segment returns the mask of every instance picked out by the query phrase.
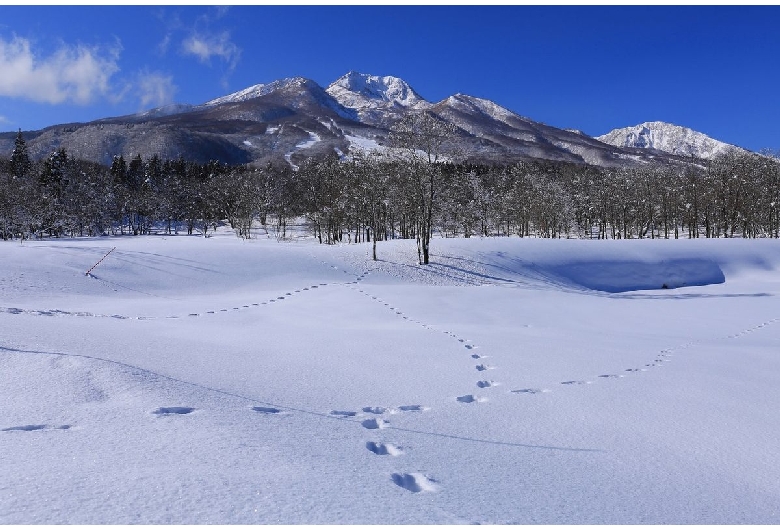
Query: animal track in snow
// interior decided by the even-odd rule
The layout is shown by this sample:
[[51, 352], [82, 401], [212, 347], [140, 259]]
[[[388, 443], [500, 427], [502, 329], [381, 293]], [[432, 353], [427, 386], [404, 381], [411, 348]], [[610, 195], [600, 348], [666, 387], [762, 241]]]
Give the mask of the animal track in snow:
[[467, 394], [467, 395], [460, 396], [456, 398], [457, 401], [463, 403], [469, 403], [482, 402], [486, 401], [485, 398], [478, 398], [471, 394]]
[[184, 415], [192, 413], [195, 409], [191, 407], [161, 407], [152, 412], [153, 414], [161, 416], [172, 415]]
[[389, 423], [385, 420], [381, 419], [372, 418], [362, 421], [361, 424], [364, 428], [372, 430], [375, 429], [382, 429]]
[[388, 410], [384, 407], [363, 407], [362, 411], [368, 413], [379, 415], [380, 414], [384, 414]]
[[[62, 316], [79, 317], [110, 318], [124, 320], [145, 320], [176, 319], [184, 316], [193, 317], [205, 315], [213, 315], [219, 312], [238, 311], [251, 308], [285, 299], [293, 295], [293, 292], [286, 292], [283, 296], [279, 296], [266, 302], [247, 304], [235, 307], [216, 310], [209, 310], [202, 313], [182, 313], [182, 315], [156, 316], [129, 316], [114, 314], [102, 314], [80, 311], [65, 311], [57, 309], [41, 310], [31, 310], [12, 307], [0, 307], [0, 313], [21, 314], [27, 314], [39, 316]], [[327, 282], [303, 288], [302, 290], [316, 289], [320, 286], [328, 286]], [[301, 289], [293, 291], [300, 294]]]
[[366, 443], [366, 448], [374, 454], [382, 456], [386, 455], [393, 456], [401, 456], [404, 452], [402, 448], [390, 443], [374, 442], [370, 441]]
[[266, 414], [278, 414], [282, 411], [281, 410], [273, 407], [267, 407], [255, 406], [251, 409], [255, 411]]
[[533, 388], [527, 388], [525, 389], [512, 390], [511, 393], [524, 394], [531, 394], [548, 393], [551, 391], [547, 389]]
[[590, 381], [580, 380], [569, 380], [571, 381], [567, 381], [561, 382], [561, 384], [568, 385], [580, 385], [591, 384], [591, 382]]
[[495, 381], [483, 380], [476, 382], [476, 386], [480, 388], [488, 388], [499, 385]]
[[620, 378], [624, 377], [623, 375], [619, 374], [603, 374], [598, 376], [598, 377], [603, 378]]
[[484, 371], [492, 369], [494, 367], [483, 364], [480, 364], [475, 367], [477, 371]]
[[421, 473], [393, 473], [391, 476], [392, 481], [398, 486], [403, 488], [413, 493], [428, 492], [434, 492], [438, 490], [438, 487], [433, 479], [430, 478]]
[[72, 427], [69, 425], [64, 425], [54, 426], [42, 424], [31, 424], [29, 425], [24, 425], [11, 427], [0, 429], [0, 431], [4, 432], [21, 431], [26, 432], [44, 430], [67, 430]]
[[472, 353], [471, 358], [475, 359], [479, 359], [487, 357], [488, 356], [484, 356], [477, 354], [473, 354]]
[[403, 405], [398, 407], [400, 411], [405, 412], [420, 412], [426, 410], [426, 408], [420, 405]]

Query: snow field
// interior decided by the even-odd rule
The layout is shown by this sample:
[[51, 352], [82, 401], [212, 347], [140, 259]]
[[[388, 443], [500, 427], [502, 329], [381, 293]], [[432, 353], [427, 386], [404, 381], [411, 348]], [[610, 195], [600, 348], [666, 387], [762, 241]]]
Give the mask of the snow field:
[[[0, 272], [0, 455], [0, 523], [620, 523], [777, 523], [779, 455], [776, 450], [778, 387], [780, 252], [773, 241], [643, 241], [433, 240], [433, 265], [416, 266], [414, 241], [380, 242], [378, 263], [369, 260], [369, 245], [319, 246], [309, 241], [239, 240], [225, 232], [209, 239], [187, 237], [66, 240], [4, 246]], [[87, 278], [83, 273], [114, 245], [118, 249]], [[670, 278], [689, 287], [660, 289]], [[605, 290], [593, 290], [594, 277]]]

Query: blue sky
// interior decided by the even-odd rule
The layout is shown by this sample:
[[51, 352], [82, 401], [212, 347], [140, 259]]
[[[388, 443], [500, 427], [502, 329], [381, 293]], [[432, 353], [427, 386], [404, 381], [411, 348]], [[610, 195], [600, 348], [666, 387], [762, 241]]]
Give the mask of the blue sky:
[[526, 117], [558, 127], [580, 129], [591, 136], [647, 121], [668, 121], [753, 150], [780, 147], [780, 7], [574, 6], [383, 6], [241, 6], [222, 8], [202, 6], [1, 6], [0, 11], [0, 131], [39, 129], [51, 125], [128, 114], [173, 102], [198, 103], [257, 84], [294, 76], [307, 77], [325, 86], [350, 70], [404, 78], [422, 97], [434, 102], [459, 92], [492, 100]]

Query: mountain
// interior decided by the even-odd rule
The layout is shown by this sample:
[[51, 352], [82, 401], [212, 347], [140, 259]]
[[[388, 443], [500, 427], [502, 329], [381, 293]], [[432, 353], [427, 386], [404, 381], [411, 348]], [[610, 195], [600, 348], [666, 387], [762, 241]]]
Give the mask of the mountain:
[[646, 149], [653, 149], [675, 155], [709, 159], [734, 149], [742, 149], [736, 146], [716, 140], [704, 134], [688, 128], [664, 122], [656, 121], [647, 122], [634, 126], [614, 130], [604, 135], [595, 138], [600, 141], [618, 147], [628, 147]]
[[634, 149], [617, 149], [584, 135], [540, 123], [519, 115], [489, 100], [461, 94], [456, 94], [430, 107], [430, 110], [446, 120], [456, 124], [462, 133], [459, 143], [462, 150], [470, 154], [472, 158], [487, 161], [502, 160], [512, 162], [530, 159], [541, 159], [608, 166], [633, 165], [638, 158], [652, 164], [654, 157]]
[[351, 71], [328, 86], [326, 92], [344, 107], [354, 110], [359, 121], [374, 125], [387, 125], [399, 117], [406, 111], [411, 109], [422, 110], [431, 105], [414, 91], [410, 85], [400, 78], [389, 76], [377, 76]]
[[[349, 72], [325, 88], [310, 79], [294, 77], [257, 85], [196, 105], [177, 104], [130, 115], [103, 119], [91, 122], [60, 125], [23, 133], [31, 156], [41, 159], [61, 147], [77, 158], [109, 164], [114, 156], [122, 154], [128, 159], [139, 154], [145, 159], [155, 155], [169, 159], [180, 157], [202, 163], [211, 159], [230, 164], [288, 164], [295, 168], [307, 157], [346, 156], [359, 151], [384, 150], [389, 146], [389, 132], [394, 123], [409, 113], [429, 112], [455, 125], [456, 135], [447, 145], [451, 156], [475, 163], [512, 163], [523, 160], [542, 159], [605, 166], [632, 166], [665, 163], [683, 163], [690, 150], [665, 148], [666, 144], [679, 146], [682, 141], [663, 140], [672, 137], [670, 126], [659, 128], [643, 124], [650, 133], [634, 132], [634, 141], [620, 140], [616, 130], [604, 137], [592, 138], [574, 129], [560, 129], [524, 117], [492, 101], [464, 94], [456, 94], [438, 102], [428, 102], [406, 82], [398, 77]], [[0, 156], [10, 156], [16, 132], [0, 133]], [[702, 135], [709, 143], [696, 136], [693, 145], [710, 146], [717, 142]], [[695, 152], [708, 154], [716, 148], [702, 149]], [[700, 134], [691, 131], [685, 138]]]

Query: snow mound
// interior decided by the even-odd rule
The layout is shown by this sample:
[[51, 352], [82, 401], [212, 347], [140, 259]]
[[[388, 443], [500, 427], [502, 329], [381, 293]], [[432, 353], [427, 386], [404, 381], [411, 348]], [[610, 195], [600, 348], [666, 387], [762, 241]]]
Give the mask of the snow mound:
[[[757, 270], [776, 270], [780, 265], [780, 254], [770, 240], [755, 241], [741, 240], [696, 240], [683, 243], [666, 240], [626, 240], [619, 243], [578, 240], [563, 240], [473, 238], [469, 239], [436, 239], [432, 244], [431, 264], [427, 266], [414, 265], [416, 250], [413, 241], [389, 241], [378, 244], [379, 262], [374, 266], [376, 272], [415, 284], [462, 286], [498, 285], [519, 287], [526, 286], [547, 290], [616, 293], [696, 287], [721, 284]], [[377, 275], [371, 281], [380, 281]]]

